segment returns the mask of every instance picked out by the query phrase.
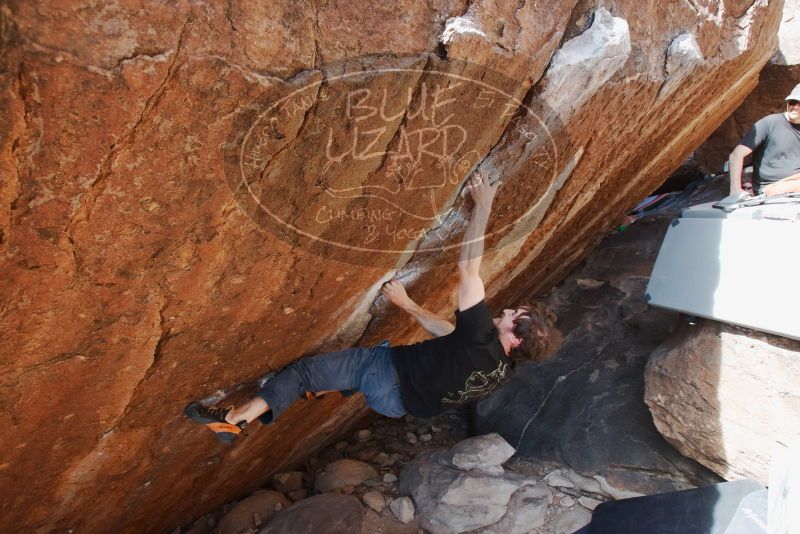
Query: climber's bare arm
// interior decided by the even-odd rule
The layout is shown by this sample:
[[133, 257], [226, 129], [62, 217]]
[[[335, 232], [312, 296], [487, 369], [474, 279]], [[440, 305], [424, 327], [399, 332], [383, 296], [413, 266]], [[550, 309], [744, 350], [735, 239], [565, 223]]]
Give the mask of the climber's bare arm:
[[458, 265], [459, 275], [458, 298], [458, 308], [462, 311], [471, 307], [485, 298], [485, 290], [483, 282], [480, 276], [480, 266], [484, 249], [484, 236], [495, 194], [501, 182], [490, 185], [488, 178], [484, 178], [479, 171], [475, 171], [467, 186], [474, 203], [474, 207], [471, 219], [464, 236]]
[[446, 335], [452, 332], [455, 328], [451, 323], [444, 318], [417, 305], [407, 294], [403, 285], [398, 281], [390, 281], [383, 286], [382, 291], [387, 298], [396, 305], [408, 313], [428, 332], [434, 337], [438, 337]]
[[743, 170], [745, 157], [752, 153], [752, 149], [740, 144], [736, 146], [729, 156], [729, 161], [730, 195], [740, 195], [743, 193], [753, 193], [752, 188], [752, 184], [748, 183], [742, 183]]
[[800, 192], [800, 173], [798, 173], [782, 179], [763, 188], [763, 193], [768, 197], [779, 195], [781, 194], [794, 193]]

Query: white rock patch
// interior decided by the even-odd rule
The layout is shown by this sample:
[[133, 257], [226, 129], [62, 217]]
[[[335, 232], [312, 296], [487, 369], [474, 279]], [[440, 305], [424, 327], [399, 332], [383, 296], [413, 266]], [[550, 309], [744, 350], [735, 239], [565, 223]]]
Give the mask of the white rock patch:
[[474, 35], [483, 38], [487, 38], [486, 34], [474, 20], [466, 16], [450, 18], [446, 24], [445, 28], [440, 38], [440, 42], [445, 45], [449, 45], [458, 35]]
[[568, 41], [557, 51], [545, 76], [544, 84], [546, 88], [542, 96], [546, 103], [557, 112], [577, 108], [589, 98], [625, 64], [631, 52], [630, 34], [628, 24], [624, 19], [612, 16], [604, 7], [594, 11], [594, 19], [590, 28], [582, 34]]
[[698, 43], [694, 35], [690, 33], [684, 33], [675, 38], [670, 44], [667, 51], [666, 69], [668, 77], [682, 77], [688, 74], [698, 65], [703, 63], [704, 59]]

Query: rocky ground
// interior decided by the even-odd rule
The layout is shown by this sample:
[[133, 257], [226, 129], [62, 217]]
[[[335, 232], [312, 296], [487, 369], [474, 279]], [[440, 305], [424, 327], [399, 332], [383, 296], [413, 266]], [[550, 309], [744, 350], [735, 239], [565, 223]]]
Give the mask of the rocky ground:
[[[449, 530], [446, 526], [425, 523], [412, 500], [401, 489], [401, 479], [431, 472], [431, 455], [445, 453], [457, 444], [470, 445], [467, 414], [462, 411], [451, 411], [435, 418], [423, 420], [408, 416], [398, 420], [379, 418], [368, 428], [357, 431], [348, 439], [325, 448], [295, 471], [276, 474], [269, 485], [238, 501], [232, 502], [173, 533], [210, 534], [246, 534], [284, 532], [352, 532], [399, 534]], [[469, 529], [478, 532], [527, 532], [530, 525], [537, 524], [535, 532], [544, 534], [572, 532], [588, 522], [593, 508], [608, 496], [580, 489], [553, 466], [514, 458], [506, 462], [501, 452], [500, 458], [505, 464], [505, 471], [497, 466], [457, 470], [450, 462], [445, 469], [457, 474], [449, 486], [436, 471], [424, 484], [413, 484], [428, 489], [430, 499], [418, 494], [414, 495], [419, 507], [449, 491], [449, 501], [456, 507], [450, 511], [461, 520], [485, 521], [495, 513], [504, 521], [491, 528]], [[472, 473], [477, 473], [485, 490], [493, 481], [512, 492], [524, 487], [515, 497], [487, 510], [475, 510], [474, 500], [487, 500], [485, 492], [469, 492]], [[491, 456], [493, 447], [482, 443], [472, 444], [475, 457]], [[528, 526], [525, 530], [508, 522], [515, 518]], [[494, 436], [511, 454], [515, 451], [498, 436]], [[435, 521], [442, 511], [430, 509], [429, 514]]]
[[[399, 497], [398, 476], [404, 464], [421, 452], [452, 445], [468, 435], [465, 419], [453, 411], [433, 419], [424, 421], [408, 416], [402, 419], [377, 418], [369, 428], [357, 431], [351, 438], [328, 447], [306, 461], [299, 471], [276, 474], [264, 491], [279, 492], [292, 502], [300, 501], [316, 493], [316, 483], [328, 466], [342, 460], [352, 460], [360, 463], [346, 465], [345, 473], [337, 472], [338, 481], [329, 476], [322, 478], [326, 492], [359, 497], [366, 511], [364, 521], [379, 527], [365, 530], [375, 532], [418, 532], [415, 522], [404, 524], [396, 518], [387, 504]], [[256, 531], [271, 515], [285, 507], [283, 501], [263, 498], [265, 505], [273, 504], [272, 508], [264, 507], [228, 528], [225, 521], [243, 501], [231, 503], [199, 519], [181, 531], [199, 534], [218, 531], [228, 533]], [[361, 480], [351, 475], [360, 468], [366, 476]], [[293, 481], [289, 486], [283, 483], [286, 479]]]

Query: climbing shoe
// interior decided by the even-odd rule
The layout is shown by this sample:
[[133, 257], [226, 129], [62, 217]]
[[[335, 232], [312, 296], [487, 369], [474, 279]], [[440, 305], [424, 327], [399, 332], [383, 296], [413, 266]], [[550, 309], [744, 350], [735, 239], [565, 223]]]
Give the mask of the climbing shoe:
[[224, 419], [232, 407], [223, 408], [204, 406], [199, 402], [195, 401], [186, 406], [184, 410], [185, 415], [192, 420], [205, 425], [209, 429], [214, 432], [217, 439], [224, 443], [228, 444], [232, 443], [246, 426], [246, 421], [242, 421], [236, 424], [229, 423]]

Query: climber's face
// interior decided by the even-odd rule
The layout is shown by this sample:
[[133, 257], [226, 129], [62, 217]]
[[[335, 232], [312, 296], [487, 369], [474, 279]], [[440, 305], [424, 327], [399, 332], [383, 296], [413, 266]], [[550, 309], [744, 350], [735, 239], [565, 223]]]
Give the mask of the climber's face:
[[794, 124], [800, 124], [800, 101], [796, 100], [788, 100], [787, 103], [787, 116], [789, 121]]
[[498, 317], [494, 319], [494, 323], [500, 333], [513, 332], [516, 320], [520, 317], [526, 316], [530, 316], [530, 310], [524, 308], [512, 309], [504, 309]]

